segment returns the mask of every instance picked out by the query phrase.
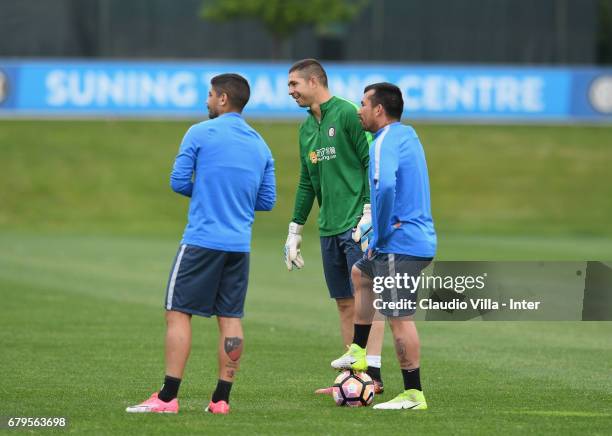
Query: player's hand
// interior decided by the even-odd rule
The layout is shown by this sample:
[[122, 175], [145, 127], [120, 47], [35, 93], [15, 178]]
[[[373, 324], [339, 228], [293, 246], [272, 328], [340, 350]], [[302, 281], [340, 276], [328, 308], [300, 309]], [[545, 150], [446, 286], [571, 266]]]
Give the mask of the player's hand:
[[300, 270], [304, 265], [304, 261], [302, 257], [300, 248], [302, 239], [301, 233], [304, 226], [293, 222], [292, 221], [289, 225], [288, 235], [284, 249], [284, 259], [289, 272], [295, 267]]
[[372, 235], [371, 210], [371, 204], [364, 204], [363, 213], [359, 222], [353, 230], [352, 237], [355, 242], [360, 243], [361, 249], [364, 253], [367, 249]]

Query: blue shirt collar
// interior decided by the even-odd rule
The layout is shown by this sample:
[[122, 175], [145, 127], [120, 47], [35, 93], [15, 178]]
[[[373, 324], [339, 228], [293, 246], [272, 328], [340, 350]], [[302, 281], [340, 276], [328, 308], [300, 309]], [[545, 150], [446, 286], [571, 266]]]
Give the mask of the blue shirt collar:
[[217, 117], [217, 118], [226, 117], [237, 117], [242, 118], [242, 116], [240, 113], [236, 112], [229, 112], [222, 114]]
[[384, 129], [388, 126], [393, 126], [402, 123], [399, 121], [395, 121], [397, 122], [393, 122], [385, 126], [380, 129], [374, 134], [374, 138], [377, 138]]

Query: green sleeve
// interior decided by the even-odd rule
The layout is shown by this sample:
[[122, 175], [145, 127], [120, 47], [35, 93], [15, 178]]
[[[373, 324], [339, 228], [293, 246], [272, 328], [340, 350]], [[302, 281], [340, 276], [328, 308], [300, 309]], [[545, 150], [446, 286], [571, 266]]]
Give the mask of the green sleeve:
[[372, 135], [364, 130], [359, 119], [356, 111], [346, 115], [346, 126], [349, 136], [362, 165], [364, 177], [363, 176], [364, 184], [364, 195], [363, 199], [364, 203], [370, 203], [369, 172], [369, 147], [372, 140]]
[[315, 196], [315, 192], [310, 179], [307, 168], [302, 156], [300, 156], [301, 169], [300, 170], [300, 177], [296, 193], [294, 211], [292, 221], [300, 225], [304, 225], [312, 208]]

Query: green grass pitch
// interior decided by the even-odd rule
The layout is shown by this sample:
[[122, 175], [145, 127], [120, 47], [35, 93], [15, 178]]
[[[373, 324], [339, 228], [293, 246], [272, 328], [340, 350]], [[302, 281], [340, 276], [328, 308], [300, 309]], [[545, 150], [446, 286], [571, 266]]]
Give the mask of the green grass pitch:
[[[216, 381], [216, 321], [194, 318], [194, 344], [181, 392], [181, 413], [177, 416], [127, 415], [123, 409], [159, 388], [163, 377], [163, 291], [185, 221], [187, 201], [169, 191], [168, 176], [176, 150], [189, 122], [13, 121], [0, 121], [0, 325], [2, 381], [0, 385], [0, 416], [68, 416], [70, 432], [97, 434], [406, 434], [610, 434], [612, 430], [612, 322], [420, 323], [423, 384], [430, 407], [429, 411], [409, 413], [337, 408], [331, 399], [313, 396], [312, 391], [333, 381], [335, 376], [328, 363], [342, 351], [336, 312], [324, 286], [313, 211], [304, 236], [305, 270], [289, 273], [283, 268], [282, 253], [297, 177], [296, 123], [254, 123], [272, 148], [277, 163], [278, 202], [274, 212], [258, 214], [254, 231], [250, 285], [245, 318], [245, 351], [238, 380], [232, 392], [232, 413], [228, 416], [211, 416], [202, 412]], [[432, 206], [440, 241], [439, 259], [562, 260], [612, 260], [612, 127], [416, 125], [428, 157], [432, 191]], [[401, 388], [401, 378], [388, 333], [383, 353], [383, 375], [387, 392], [376, 400], [390, 399]]]

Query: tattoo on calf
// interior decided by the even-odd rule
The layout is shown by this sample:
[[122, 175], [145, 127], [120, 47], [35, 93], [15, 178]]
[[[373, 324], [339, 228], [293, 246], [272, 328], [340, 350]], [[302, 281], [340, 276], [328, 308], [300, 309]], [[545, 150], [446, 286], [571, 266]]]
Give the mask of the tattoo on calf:
[[395, 346], [398, 357], [400, 362], [400, 366], [403, 367], [408, 364], [409, 364], [409, 361], [405, 345], [401, 339], [396, 339], [395, 342]]
[[232, 361], [236, 361], [240, 358], [242, 351], [242, 346], [243, 340], [239, 337], [226, 337], [224, 343], [224, 349], [226, 353]]

